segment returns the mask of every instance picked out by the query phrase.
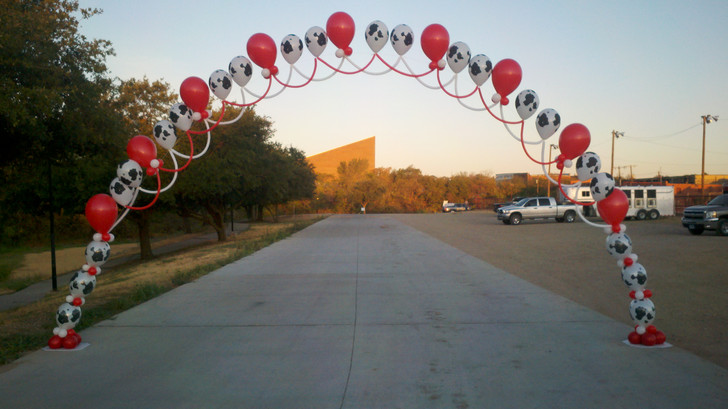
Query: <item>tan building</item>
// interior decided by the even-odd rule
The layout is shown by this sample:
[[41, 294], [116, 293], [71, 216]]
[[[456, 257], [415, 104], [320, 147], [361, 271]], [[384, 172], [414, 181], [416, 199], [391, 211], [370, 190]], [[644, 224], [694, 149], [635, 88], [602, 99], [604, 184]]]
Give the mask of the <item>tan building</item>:
[[307, 157], [308, 162], [312, 164], [317, 174], [326, 174], [337, 175], [337, 169], [341, 162], [348, 162], [354, 159], [362, 159], [367, 160], [368, 165], [367, 172], [375, 168], [375, 136], [346, 145], [321, 153]]

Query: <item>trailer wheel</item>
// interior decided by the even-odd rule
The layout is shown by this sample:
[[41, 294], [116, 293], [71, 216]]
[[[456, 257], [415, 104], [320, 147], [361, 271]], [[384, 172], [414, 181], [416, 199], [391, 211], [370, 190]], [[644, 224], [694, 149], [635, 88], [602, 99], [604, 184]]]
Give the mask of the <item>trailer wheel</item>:
[[509, 220], [511, 225], [518, 225], [521, 223], [522, 219], [522, 218], [521, 214], [517, 213], [515, 213], [511, 215]]
[[655, 220], [659, 218], [660, 214], [658, 210], [657, 209], [653, 209], [649, 211], [648, 216], [650, 220]]
[[570, 210], [566, 212], [564, 216], [564, 221], [567, 223], [571, 223], [575, 221], [575, 212]]
[[642, 220], [646, 220], [647, 216], [647, 212], [643, 209], [640, 209], [636, 214], [636, 219], [642, 221]]

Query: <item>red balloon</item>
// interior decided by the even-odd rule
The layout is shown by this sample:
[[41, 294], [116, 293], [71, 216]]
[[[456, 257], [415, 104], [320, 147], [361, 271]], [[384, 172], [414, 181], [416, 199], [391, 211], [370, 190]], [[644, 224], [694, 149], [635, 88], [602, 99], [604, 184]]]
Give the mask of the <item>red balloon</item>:
[[67, 337], [63, 338], [62, 344], [65, 349], [75, 349], [78, 345], [77, 339], [73, 336], [65, 336]]
[[277, 55], [277, 49], [276, 44], [272, 38], [266, 34], [262, 33], [257, 33], [250, 37], [247, 43], [247, 52], [253, 62], [262, 68], [273, 69]]
[[492, 74], [492, 80], [495, 90], [501, 96], [501, 105], [507, 105], [509, 102], [507, 96], [515, 90], [519, 85], [522, 79], [522, 71], [520, 66], [514, 59], [505, 59], [498, 62], [493, 69]]
[[628, 336], [628, 341], [632, 344], [639, 344], [641, 343], [641, 339], [642, 337], [637, 332], [633, 331]]
[[62, 347], [63, 339], [58, 336], [59, 335], [54, 335], [48, 342], [48, 347], [52, 349], [59, 349]]
[[617, 227], [625, 219], [629, 204], [626, 194], [621, 189], [615, 188], [611, 194], [610, 194], [604, 199], [597, 202], [597, 207], [599, 214], [604, 221], [613, 227]]
[[450, 43], [449, 33], [441, 24], [431, 24], [424, 29], [421, 39], [421, 46], [426, 56], [433, 62], [438, 62], [443, 58], [449, 47]]
[[660, 345], [665, 343], [666, 341], [666, 335], [661, 331], [657, 331], [656, 335], [655, 333], [656, 339], [656, 344]]
[[653, 346], [657, 343], [657, 339], [655, 334], [650, 333], [646, 333], [642, 335], [642, 345], [649, 346]]
[[157, 154], [155, 143], [148, 137], [143, 135], [137, 135], [129, 140], [126, 150], [129, 158], [135, 161], [141, 166], [145, 168], [150, 168], [150, 161], [156, 158]]
[[326, 28], [326, 34], [334, 45], [335, 45], [340, 49], [347, 49], [354, 37], [355, 33], [355, 23], [351, 16], [344, 12], [337, 12], [332, 14], [327, 21]]
[[584, 125], [577, 123], [569, 125], [562, 130], [559, 140], [559, 148], [562, 154], [567, 158], [572, 160], [582, 155], [590, 145], [590, 132]]
[[118, 215], [118, 209], [116, 201], [110, 196], [106, 194], [96, 194], [88, 200], [85, 209], [85, 215], [92, 228], [97, 232], [103, 234], [107, 234], [116, 220]]
[[189, 77], [183, 81], [180, 87], [180, 96], [184, 103], [195, 112], [201, 112], [205, 110], [209, 101], [209, 89], [207, 83], [202, 79], [198, 77]]

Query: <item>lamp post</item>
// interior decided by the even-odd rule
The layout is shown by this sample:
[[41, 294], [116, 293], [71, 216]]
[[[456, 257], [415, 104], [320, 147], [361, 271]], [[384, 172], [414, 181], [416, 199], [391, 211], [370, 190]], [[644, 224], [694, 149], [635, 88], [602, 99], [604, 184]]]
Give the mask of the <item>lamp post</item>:
[[[548, 171], [548, 175], [550, 178], [550, 170], [552, 159], [552, 149], [557, 149], [558, 151], [559, 147], [558, 146], [554, 144], [550, 144], [549, 150]], [[550, 193], [551, 181], [547, 180], [548, 183], [547, 186], [548, 193], [547, 194], [550, 198]]]
[[702, 119], [702, 125], [703, 129], [702, 138], [702, 149], [701, 172], [701, 196], [704, 196], [704, 181], [705, 169], [704, 171], [705, 165], [705, 144], [706, 128], [706, 124], [713, 122], [718, 120], [718, 116], [705, 115], [701, 117]]
[[614, 176], [613, 175], [614, 161], [614, 142], [616, 138], [622, 137], [624, 136], [624, 132], [619, 132], [613, 129], [612, 134], [612, 141], [611, 160], [610, 175]]

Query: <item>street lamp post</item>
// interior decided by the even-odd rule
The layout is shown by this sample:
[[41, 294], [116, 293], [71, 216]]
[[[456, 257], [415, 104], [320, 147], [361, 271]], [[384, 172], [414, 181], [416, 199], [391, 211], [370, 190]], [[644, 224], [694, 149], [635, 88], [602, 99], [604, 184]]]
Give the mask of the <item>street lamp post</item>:
[[614, 163], [614, 144], [615, 138], [623, 137], [624, 136], [624, 132], [619, 132], [613, 129], [612, 134], [612, 143], [611, 158], [611, 162], [610, 175], [614, 176], [613, 175]]
[[[554, 144], [550, 144], [549, 150], [548, 171], [548, 176], [550, 179], [550, 170], [552, 159], [552, 149], [557, 149], [558, 151], [559, 147], [558, 146]], [[547, 180], [548, 183], [547, 188], [548, 192], [547, 194], [550, 198], [550, 193], [551, 181]]]
[[705, 164], [705, 146], [706, 128], [706, 124], [713, 122], [718, 120], [718, 116], [706, 115], [701, 117], [702, 119], [703, 132], [702, 135], [702, 149], [701, 172], [701, 196], [704, 196], [704, 186]]

